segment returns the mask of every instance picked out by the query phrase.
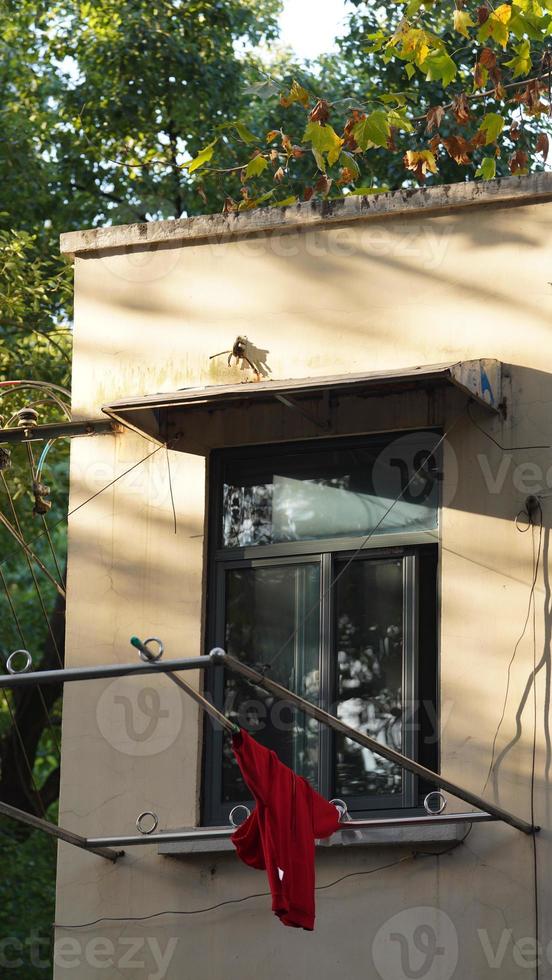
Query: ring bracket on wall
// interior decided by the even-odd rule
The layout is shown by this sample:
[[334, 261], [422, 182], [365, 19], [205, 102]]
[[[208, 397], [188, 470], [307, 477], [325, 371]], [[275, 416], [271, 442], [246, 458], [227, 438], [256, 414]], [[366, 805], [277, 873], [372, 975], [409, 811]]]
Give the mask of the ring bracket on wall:
[[[242, 804], [238, 804], [231, 809], [229, 816], [229, 821], [234, 828], [237, 828], [248, 819], [251, 814], [250, 810], [247, 806]], [[240, 820], [237, 819], [237, 812], [241, 811], [245, 811], [245, 816]]]
[[[26, 673], [31, 671], [33, 665], [31, 653], [25, 649], [18, 649], [11, 653], [6, 662], [6, 669], [9, 674], [15, 674]], [[24, 657], [24, 662], [23, 666], [19, 667], [14, 666], [14, 658], [20, 657]]]
[[444, 811], [447, 805], [447, 799], [441, 791], [431, 791], [426, 796], [424, 800], [424, 808], [428, 815], [439, 815]]
[[[140, 813], [136, 821], [136, 827], [139, 833], [145, 836], [147, 836], [155, 832], [159, 823], [159, 819], [156, 813], [149, 811], [145, 811]], [[144, 827], [144, 821], [146, 818], [150, 818], [152, 822], [152, 827]]]

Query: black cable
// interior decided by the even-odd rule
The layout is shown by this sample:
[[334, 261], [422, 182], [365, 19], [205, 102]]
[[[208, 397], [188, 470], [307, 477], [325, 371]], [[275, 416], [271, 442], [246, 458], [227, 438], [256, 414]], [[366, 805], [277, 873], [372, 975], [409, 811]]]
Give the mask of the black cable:
[[168, 446], [166, 446], [166, 457], [168, 473], [170, 496], [172, 508], [174, 524], [174, 533], [177, 534], [177, 519], [175, 503], [173, 491], [172, 479], [169, 452]]
[[[533, 872], [534, 898], [535, 932], [535, 948], [537, 952], [535, 960], [535, 979], [539, 980], [539, 939], [540, 929], [538, 871], [537, 838], [535, 819], [535, 783], [537, 728], [537, 679], [536, 638], [536, 607], [535, 596], [533, 590], [533, 700], [534, 716], [533, 737], [530, 794], [530, 817], [532, 828]], [[540, 521], [539, 534], [539, 553], [542, 534], [543, 520], [542, 509], [539, 502]], [[534, 532], [532, 536], [533, 550], [533, 559], [535, 562], [534, 543]]]
[[525, 635], [531, 614], [534, 600], [534, 596], [538, 575], [540, 562], [542, 541], [542, 510], [541, 513], [539, 539], [536, 560], [534, 564], [534, 568], [528, 603], [526, 616], [522, 630], [515, 644], [511, 658], [508, 665], [506, 689], [503, 704], [501, 716], [493, 738], [491, 760], [485, 782], [480, 795], [483, 795], [492, 773], [494, 767], [496, 747], [499, 733], [505, 717], [506, 710], [510, 687], [512, 667], [519, 647]]
[[[228, 905], [238, 904], [252, 899], [271, 896], [269, 892], [251, 894], [237, 899], [229, 899], [212, 906], [193, 910], [165, 910], [142, 916], [101, 917], [85, 923], [67, 924], [53, 923], [53, 928], [62, 929], [79, 929], [93, 926], [101, 922], [130, 922], [150, 920], [165, 915], [175, 915], [186, 916], [207, 913]], [[325, 885], [315, 887], [315, 891], [321, 891], [333, 887], [348, 878], [368, 875], [391, 868], [407, 861], [414, 859], [416, 855], [412, 853], [393, 862], [364, 871], [351, 872]]]
[[504, 452], [508, 452], [530, 450], [539, 450], [552, 449], [552, 445], [528, 445], [505, 447], [479, 424], [473, 417], [471, 411], [471, 403], [469, 402], [467, 406], [467, 413], [469, 418], [473, 425], [495, 445]]

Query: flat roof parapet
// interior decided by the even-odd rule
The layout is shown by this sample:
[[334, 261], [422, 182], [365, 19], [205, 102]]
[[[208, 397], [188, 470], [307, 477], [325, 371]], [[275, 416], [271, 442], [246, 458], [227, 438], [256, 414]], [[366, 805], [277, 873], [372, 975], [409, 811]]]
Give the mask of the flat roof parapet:
[[427, 187], [405, 188], [390, 192], [367, 195], [350, 195], [339, 200], [311, 201], [280, 208], [276, 207], [127, 225], [111, 226], [62, 234], [60, 240], [61, 253], [72, 259], [76, 256], [102, 251], [125, 250], [160, 245], [188, 245], [203, 242], [219, 242], [262, 233], [284, 233], [288, 231], [343, 224], [355, 221], [420, 214], [445, 213], [460, 209], [486, 206], [507, 207], [552, 202], [552, 173], [542, 173], [477, 182], [473, 181]]

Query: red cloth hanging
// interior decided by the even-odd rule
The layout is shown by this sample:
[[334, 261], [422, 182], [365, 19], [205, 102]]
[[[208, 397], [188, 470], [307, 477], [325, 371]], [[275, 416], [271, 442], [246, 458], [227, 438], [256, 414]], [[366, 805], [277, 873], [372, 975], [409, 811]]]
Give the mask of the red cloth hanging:
[[233, 751], [245, 781], [256, 801], [256, 809], [231, 837], [240, 858], [247, 864], [258, 869], [266, 869], [272, 896], [272, 909], [285, 925], [313, 931], [315, 916], [314, 888], [315, 884], [315, 839], [328, 837], [338, 829], [340, 818], [339, 811], [316, 792], [303, 777], [297, 775], [280, 761], [275, 753], [256, 742], [247, 732], [241, 731], [232, 738]]

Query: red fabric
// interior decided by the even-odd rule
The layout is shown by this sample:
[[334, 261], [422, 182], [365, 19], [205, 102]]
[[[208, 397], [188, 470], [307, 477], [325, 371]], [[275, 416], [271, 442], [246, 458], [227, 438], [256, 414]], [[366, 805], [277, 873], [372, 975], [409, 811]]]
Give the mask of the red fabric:
[[315, 883], [315, 839], [328, 837], [338, 829], [340, 816], [337, 808], [317, 794], [305, 779], [297, 775], [280, 761], [275, 753], [259, 744], [245, 732], [233, 736], [233, 750], [244, 779], [256, 801], [256, 809], [231, 837], [239, 856], [246, 864], [258, 869], [266, 869], [272, 896], [272, 909], [285, 925], [313, 930], [315, 915], [314, 889]]

